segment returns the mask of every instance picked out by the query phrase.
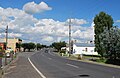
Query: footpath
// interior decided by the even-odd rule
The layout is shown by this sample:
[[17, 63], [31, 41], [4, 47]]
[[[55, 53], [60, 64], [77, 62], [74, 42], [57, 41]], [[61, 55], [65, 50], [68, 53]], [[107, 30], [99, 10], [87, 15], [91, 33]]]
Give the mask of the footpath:
[[3, 78], [41, 78], [39, 74], [37, 72], [32, 66], [29, 62], [28, 60], [28, 56], [29, 57], [33, 54], [35, 53], [33, 52], [21, 52], [23, 53], [19, 53], [17, 57], [19, 57], [14, 61], [7, 67], [5, 69], [4, 73]]

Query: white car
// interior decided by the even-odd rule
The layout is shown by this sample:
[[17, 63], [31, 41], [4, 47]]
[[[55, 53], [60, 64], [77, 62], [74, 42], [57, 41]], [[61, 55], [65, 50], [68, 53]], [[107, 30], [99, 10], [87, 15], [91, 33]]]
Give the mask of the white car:
[[7, 48], [9, 49], [5, 50], [6, 56], [9, 57], [10, 57], [10, 54], [13, 50], [11, 48]]

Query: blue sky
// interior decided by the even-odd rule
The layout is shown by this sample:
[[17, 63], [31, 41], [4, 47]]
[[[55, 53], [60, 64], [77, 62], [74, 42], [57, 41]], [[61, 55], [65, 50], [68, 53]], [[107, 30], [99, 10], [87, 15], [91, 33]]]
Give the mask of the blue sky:
[[[93, 19], [95, 16], [97, 14], [102, 11], [106, 12], [107, 14], [111, 15], [114, 21], [114, 25], [118, 25], [116, 26], [120, 27], [120, 11], [119, 9], [120, 5], [120, 0], [1, 0], [0, 3], [0, 24], [3, 30], [6, 28], [4, 26], [9, 23], [10, 32], [9, 32], [11, 37], [15, 36], [18, 37], [25, 39], [31, 37], [31, 34], [36, 36], [30, 39], [32, 41], [36, 41], [48, 44], [55, 41], [68, 40], [68, 34], [67, 36], [68, 29], [66, 23], [69, 18], [71, 18], [77, 21], [73, 21], [75, 22], [75, 26], [72, 27], [73, 39], [76, 40], [90, 40], [94, 38], [91, 36], [95, 35], [92, 32], [91, 26]], [[4, 34], [1, 30], [0, 35], [0, 36], [4, 35]], [[39, 3], [40, 5], [38, 9], [38, 7]], [[41, 39], [42, 39], [42, 41], [38, 40]], [[33, 7], [33, 4], [34, 5], [36, 6]], [[92, 33], [92, 34], [88, 34], [91, 33]], [[37, 35], [37, 39], [36, 37]]]
[[7, 7], [22, 9], [25, 3], [26, 4], [27, 2], [31, 2], [33, 1], [38, 4], [42, 1], [46, 2], [47, 4], [53, 8], [52, 11], [45, 12], [40, 14], [34, 14], [35, 17], [40, 18], [54, 18], [52, 19], [57, 20], [64, 21], [70, 17], [75, 18], [81, 18], [85, 19], [90, 20], [97, 14], [101, 11], [103, 11], [111, 15], [113, 15], [111, 16], [115, 19], [113, 20], [117, 20], [120, 19], [119, 17], [120, 11], [119, 9], [120, 5], [119, 6], [120, 1], [118, 0], [1, 0], [0, 2], [0, 6], [4, 8], [9, 8]]

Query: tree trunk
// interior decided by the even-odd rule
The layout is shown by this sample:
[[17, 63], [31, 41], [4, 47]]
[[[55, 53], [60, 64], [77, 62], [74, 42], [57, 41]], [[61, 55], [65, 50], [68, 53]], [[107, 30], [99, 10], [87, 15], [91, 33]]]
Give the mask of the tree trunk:
[[24, 53], [26, 49], [24, 47]]
[[29, 51], [30, 53], [30, 49], [28, 49]]

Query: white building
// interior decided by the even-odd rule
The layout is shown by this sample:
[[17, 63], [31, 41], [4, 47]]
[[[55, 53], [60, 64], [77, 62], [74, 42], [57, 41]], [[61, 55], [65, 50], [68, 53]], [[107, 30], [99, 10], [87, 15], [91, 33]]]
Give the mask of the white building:
[[92, 43], [76, 43], [74, 44], [73, 45], [73, 54], [77, 54], [90, 55], [98, 55], [98, 53], [94, 51], [95, 47], [96, 46]]

